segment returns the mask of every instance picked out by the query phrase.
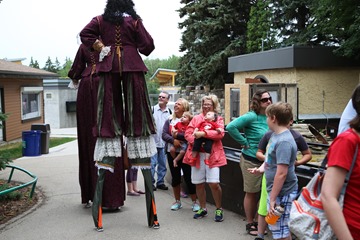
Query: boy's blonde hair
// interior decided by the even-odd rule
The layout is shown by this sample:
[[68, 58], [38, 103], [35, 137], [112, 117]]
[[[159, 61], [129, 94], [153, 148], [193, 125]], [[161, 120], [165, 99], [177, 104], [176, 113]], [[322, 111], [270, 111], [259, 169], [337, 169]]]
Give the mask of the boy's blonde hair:
[[283, 126], [287, 126], [293, 119], [293, 115], [292, 108], [291, 104], [284, 102], [278, 102], [268, 106], [265, 111], [265, 112], [268, 117], [273, 117], [274, 115], [277, 121], [278, 125]]
[[190, 113], [192, 112], [186, 111], [183, 113], [183, 116], [185, 116], [189, 117], [190, 122], [191, 121], [193, 117], [194, 116]]

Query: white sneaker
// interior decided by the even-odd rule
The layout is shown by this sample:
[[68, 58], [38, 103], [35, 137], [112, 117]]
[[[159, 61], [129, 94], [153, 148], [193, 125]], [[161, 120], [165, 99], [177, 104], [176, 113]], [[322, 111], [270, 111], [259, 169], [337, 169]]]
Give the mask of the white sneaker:
[[193, 202], [192, 209], [193, 212], [196, 212], [200, 210], [200, 207], [197, 202]]
[[171, 210], [176, 211], [182, 208], [182, 205], [180, 201], [175, 201], [177, 202], [173, 203], [172, 207], [171, 205]]

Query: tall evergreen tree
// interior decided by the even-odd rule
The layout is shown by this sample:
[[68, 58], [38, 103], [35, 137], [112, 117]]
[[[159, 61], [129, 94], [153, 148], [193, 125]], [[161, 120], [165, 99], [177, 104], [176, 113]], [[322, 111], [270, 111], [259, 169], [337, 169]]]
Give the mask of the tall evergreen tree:
[[29, 65], [30, 67], [40, 69], [39, 64], [37, 60], [35, 60], [34, 62], [33, 57], [31, 57], [30, 64]]
[[360, 59], [360, 0], [320, 0], [318, 1], [314, 1], [312, 8], [316, 26], [327, 39], [321, 44], [333, 46], [340, 46], [335, 52], [342, 56], [351, 57], [358, 59]]
[[53, 66], [54, 66], [54, 70], [57, 72], [61, 69], [60, 65], [60, 61], [59, 63], [57, 56], [55, 62]]
[[249, 20], [247, 26], [247, 40], [246, 45], [247, 53], [259, 52], [259, 51], [272, 49], [275, 46], [276, 40], [274, 36], [272, 28], [272, 16], [270, 6], [270, 0], [259, 0], [255, 2], [251, 8]]
[[271, 12], [273, 16], [272, 20], [273, 26], [272, 37], [275, 37], [278, 41], [278, 46], [303, 45], [319, 45], [323, 38], [321, 34], [320, 35], [316, 28], [312, 28], [314, 27], [313, 23], [314, 19], [311, 12], [311, 8], [314, 1], [312, 0], [271, 0], [270, 2]]
[[202, 84], [217, 88], [223, 88], [228, 76], [228, 57], [246, 53], [246, 44], [245, 39], [251, 4], [250, 0], [245, 1], [229, 0], [205, 0], [201, 1], [195, 0], [181, 0], [181, 3], [186, 5], [179, 9], [180, 18], [184, 18], [184, 21], [179, 24], [179, 28], [184, 30], [182, 37], [182, 43], [179, 50], [186, 53], [181, 58], [178, 79], [182, 86]]
[[57, 73], [56, 72], [56, 71], [55, 67], [50, 58], [49, 56], [48, 58], [43, 69], [44, 70], [51, 72]]

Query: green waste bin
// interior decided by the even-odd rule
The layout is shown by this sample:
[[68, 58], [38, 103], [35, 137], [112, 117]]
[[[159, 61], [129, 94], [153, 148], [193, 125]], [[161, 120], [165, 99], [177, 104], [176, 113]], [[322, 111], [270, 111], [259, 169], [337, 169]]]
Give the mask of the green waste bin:
[[49, 152], [50, 133], [50, 125], [48, 124], [32, 124], [31, 126], [31, 130], [39, 130], [41, 131], [40, 142], [41, 154], [48, 154]]

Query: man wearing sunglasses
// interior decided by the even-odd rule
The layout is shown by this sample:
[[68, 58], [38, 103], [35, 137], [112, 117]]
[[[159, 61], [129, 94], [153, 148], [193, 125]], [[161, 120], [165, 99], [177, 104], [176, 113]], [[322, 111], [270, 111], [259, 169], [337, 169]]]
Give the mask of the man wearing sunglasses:
[[[158, 97], [158, 104], [153, 107], [153, 115], [155, 122], [157, 131], [154, 135], [153, 134], [157, 149], [157, 153], [151, 157], [151, 168], [153, 187], [154, 192], [157, 188], [163, 190], [168, 190], [168, 187], [164, 184], [164, 180], [167, 169], [166, 168], [166, 157], [164, 149], [166, 143], [162, 139], [162, 132], [164, 124], [171, 114], [171, 110], [167, 106], [170, 96], [168, 92], [162, 91]], [[157, 173], [157, 181], [155, 181], [155, 173]]]

